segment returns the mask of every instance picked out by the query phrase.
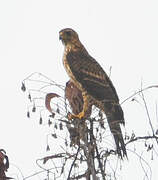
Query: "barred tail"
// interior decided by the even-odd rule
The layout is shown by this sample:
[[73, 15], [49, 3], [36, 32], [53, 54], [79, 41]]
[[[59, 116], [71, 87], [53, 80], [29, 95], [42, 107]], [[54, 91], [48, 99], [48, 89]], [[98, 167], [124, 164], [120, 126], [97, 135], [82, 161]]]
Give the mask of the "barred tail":
[[[108, 125], [109, 123], [110, 130], [113, 135], [115, 141], [116, 147], [116, 151], [118, 155], [122, 160], [125, 155], [127, 158], [127, 154], [125, 145], [122, 133], [120, 126], [120, 123], [124, 125], [124, 117], [122, 109], [120, 105], [118, 104], [110, 104], [105, 103], [104, 106], [104, 111], [107, 117]], [[108, 108], [111, 107], [113, 108]]]

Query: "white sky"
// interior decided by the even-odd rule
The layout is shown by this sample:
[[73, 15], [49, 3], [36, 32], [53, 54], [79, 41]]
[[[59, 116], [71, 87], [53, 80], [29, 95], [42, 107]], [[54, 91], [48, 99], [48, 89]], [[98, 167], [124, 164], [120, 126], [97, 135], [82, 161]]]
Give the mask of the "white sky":
[[[110, 1], [102, 0], [42, 0], [0, 0], [0, 60], [1, 64], [0, 79], [1, 83], [0, 104], [1, 113], [0, 134], [0, 147], [6, 150], [12, 164], [16, 164], [26, 176], [34, 172], [36, 158], [40, 158], [44, 153], [45, 147], [45, 129], [38, 125], [38, 120], [34, 119], [28, 120], [26, 117], [26, 108], [27, 106], [24, 94], [20, 91], [21, 81], [27, 76], [33, 72], [40, 72], [60, 83], [64, 85], [68, 78], [62, 64], [63, 44], [59, 41], [58, 32], [63, 28], [70, 27], [77, 31], [82, 42], [90, 53], [103, 67], [108, 72], [111, 65], [112, 67], [112, 80], [122, 101], [124, 99], [140, 88], [141, 79], [144, 86], [154, 85], [158, 83], [157, 73], [158, 61], [158, 0], [131, 0]], [[123, 105], [127, 126], [132, 131], [133, 129], [139, 133], [144, 131], [143, 121], [147, 121], [146, 115], [140, 113], [140, 105], [128, 103]], [[155, 124], [155, 104], [158, 93], [155, 89], [149, 93], [151, 115]], [[138, 176], [139, 170], [136, 174], [135, 180], [139, 180], [143, 177]], [[131, 174], [126, 173], [122, 179], [124, 179], [135, 172], [131, 172]], [[11, 168], [17, 172], [17, 169], [11, 165]], [[152, 176], [158, 175], [155, 170]]]

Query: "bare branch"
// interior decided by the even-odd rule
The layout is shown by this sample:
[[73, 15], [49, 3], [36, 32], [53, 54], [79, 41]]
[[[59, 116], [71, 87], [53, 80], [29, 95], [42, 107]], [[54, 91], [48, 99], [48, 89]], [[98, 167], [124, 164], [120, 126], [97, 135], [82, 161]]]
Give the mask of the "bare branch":
[[69, 171], [69, 173], [67, 179], [67, 180], [71, 180], [70, 179], [71, 172], [76, 160], [77, 160], [77, 157], [80, 150], [80, 146], [79, 146], [74, 160]]

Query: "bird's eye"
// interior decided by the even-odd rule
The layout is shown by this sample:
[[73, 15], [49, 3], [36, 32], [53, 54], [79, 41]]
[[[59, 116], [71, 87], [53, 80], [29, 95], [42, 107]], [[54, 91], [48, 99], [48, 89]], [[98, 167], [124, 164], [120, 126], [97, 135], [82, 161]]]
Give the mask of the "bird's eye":
[[69, 31], [67, 31], [66, 34], [67, 36], [71, 36], [71, 32]]

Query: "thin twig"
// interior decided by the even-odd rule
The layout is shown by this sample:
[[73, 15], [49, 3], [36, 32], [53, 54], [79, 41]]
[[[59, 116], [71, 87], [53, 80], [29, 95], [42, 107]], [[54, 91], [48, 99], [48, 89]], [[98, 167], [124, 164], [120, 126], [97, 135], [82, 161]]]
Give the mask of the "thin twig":
[[100, 159], [101, 159], [100, 156], [97, 145], [95, 139], [94, 135], [92, 133], [92, 137], [95, 144], [96, 153], [98, 162], [99, 164], [99, 168], [100, 168], [103, 180], [107, 180], [105, 178], [105, 173], [103, 169], [103, 165]]
[[126, 143], [126, 145], [130, 143], [138, 140], [142, 140], [153, 139], [157, 139], [158, 141], [158, 137], [154, 135], [152, 136], [142, 136], [134, 138], [130, 140]]
[[103, 168], [103, 166], [100, 160], [100, 156], [97, 145], [96, 147], [96, 149], [97, 159], [99, 164], [99, 168], [100, 168], [103, 180], [107, 180], [105, 178], [105, 174]]
[[[141, 156], [137, 153], [136, 152], [129, 149], [127, 150], [133, 153], [138, 157], [141, 162], [141, 166], [142, 165], [142, 161], [147, 165], [149, 169], [151, 174], [152, 174], [152, 171], [150, 165], [149, 167], [149, 163], [145, 162], [147, 161], [142, 157], [142, 154]], [[146, 172], [144, 172], [143, 166], [142, 168], [144, 173], [146, 174]], [[151, 180], [151, 176], [150, 174], [150, 178]]]
[[80, 146], [79, 144], [75, 158], [73, 162], [69, 171], [68, 177], [67, 180], [71, 180], [70, 179], [71, 172], [76, 160], [77, 160], [77, 157], [80, 150]]
[[146, 171], [144, 167], [142, 162], [142, 158], [141, 158], [143, 154], [143, 153], [142, 151], [140, 158], [139, 159], [140, 163], [145, 175], [145, 178], [146, 176], [148, 180], [150, 180]]
[[[42, 173], [46, 172], [46, 170], [40, 170], [42, 171], [35, 172], [35, 173], [24, 178], [22, 179], [25, 180], [31, 178], [34, 176], [35, 176]], [[55, 169], [55, 168], [50, 168], [49, 171]], [[62, 167], [58, 167], [56, 168], [61, 168]], [[48, 171], [48, 170], [47, 169], [47, 171]]]
[[147, 105], [144, 94], [143, 93], [142, 91], [141, 93], [142, 97], [145, 107], [147, 115], [149, 122], [153, 135], [154, 135], [154, 129], [152, 125], [150, 116]]
[[136, 95], [142, 92], [152, 88], [158, 88], [158, 85], [151, 85], [153, 86], [149, 86], [134, 93], [121, 102], [120, 104], [122, 104]]
[[[150, 126], [153, 134], [154, 137], [155, 135], [154, 128], [153, 127], [150, 116], [147, 105], [144, 94], [142, 93], [144, 92], [141, 92], [142, 98], [143, 99], [146, 111], [148, 117], [149, 123]], [[155, 139], [158, 145], [158, 140], [156, 137]]]

